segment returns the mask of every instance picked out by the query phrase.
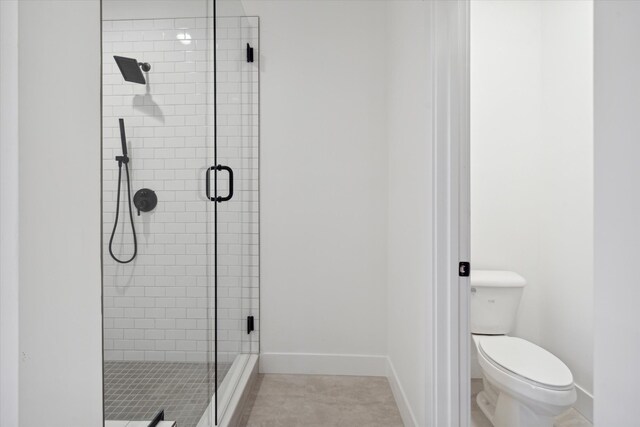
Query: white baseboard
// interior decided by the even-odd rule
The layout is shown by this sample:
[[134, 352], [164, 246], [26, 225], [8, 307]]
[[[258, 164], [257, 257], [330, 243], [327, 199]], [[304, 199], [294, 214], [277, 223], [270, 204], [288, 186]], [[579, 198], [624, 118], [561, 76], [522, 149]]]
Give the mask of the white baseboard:
[[576, 384], [577, 398], [574, 408], [579, 412], [593, 424], [593, 413], [594, 399], [593, 395], [585, 390], [580, 386]]
[[387, 377], [405, 427], [417, 427], [418, 425], [416, 418], [412, 411], [405, 393], [399, 380], [391, 360], [387, 358]]
[[261, 353], [259, 360], [260, 373], [285, 374], [335, 375], [374, 376], [386, 376], [387, 368], [387, 357], [376, 355], [330, 354], [304, 353]]

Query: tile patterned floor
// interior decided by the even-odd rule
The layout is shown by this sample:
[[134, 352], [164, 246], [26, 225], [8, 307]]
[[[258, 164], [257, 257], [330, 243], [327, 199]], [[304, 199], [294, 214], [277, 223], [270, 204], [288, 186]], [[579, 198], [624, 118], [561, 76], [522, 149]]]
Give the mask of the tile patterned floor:
[[[471, 410], [471, 427], [493, 427], [491, 423], [480, 409], [476, 402], [476, 396], [482, 389], [482, 380], [478, 379], [472, 379], [471, 388], [472, 395], [471, 402], [472, 407]], [[575, 410], [572, 409], [555, 419], [554, 427], [593, 427], [591, 423]]]
[[260, 374], [252, 391], [249, 403], [245, 406], [241, 424], [250, 427], [266, 427], [270, 426], [287, 427], [327, 427], [331, 426], [350, 427], [358, 426], [377, 427], [403, 427], [402, 421], [387, 379], [382, 377], [331, 376], [309, 375], [284, 375]]
[[[206, 408], [210, 398], [213, 394], [214, 370], [204, 363], [124, 361], [106, 361], [105, 366], [105, 420], [150, 420], [161, 409], [165, 409], [165, 419], [177, 421], [179, 427], [195, 427]], [[218, 381], [221, 382], [231, 365], [221, 365], [218, 371]]]

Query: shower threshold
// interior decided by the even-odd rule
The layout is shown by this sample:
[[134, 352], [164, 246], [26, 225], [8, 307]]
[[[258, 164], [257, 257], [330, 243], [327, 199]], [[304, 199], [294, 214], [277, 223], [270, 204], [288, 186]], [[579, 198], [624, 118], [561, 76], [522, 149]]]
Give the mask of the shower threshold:
[[[105, 427], [148, 427], [150, 421], [105, 421]], [[162, 421], [155, 425], [158, 427], [177, 427], [176, 421]]]
[[[227, 374], [224, 378], [218, 390], [217, 397], [215, 392], [210, 403], [196, 427], [230, 427], [238, 425], [239, 420], [242, 415], [242, 410], [246, 402], [258, 372], [258, 355], [254, 354], [240, 354], [234, 360]], [[218, 409], [219, 419], [217, 425], [214, 421], [214, 401], [219, 396], [218, 405]]]

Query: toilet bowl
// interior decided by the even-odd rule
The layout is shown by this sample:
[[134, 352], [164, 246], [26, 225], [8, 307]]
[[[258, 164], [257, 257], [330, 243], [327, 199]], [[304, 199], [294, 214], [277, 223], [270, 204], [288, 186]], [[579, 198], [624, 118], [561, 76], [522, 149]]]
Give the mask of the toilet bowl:
[[523, 288], [526, 284], [524, 278], [516, 273], [507, 271], [471, 271], [471, 329], [473, 340], [478, 351], [478, 361], [483, 375], [483, 389], [477, 396], [478, 405], [494, 427], [553, 427], [554, 418], [570, 408], [575, 403], [577, 396], [571, 371], [561, 360], [546, 350], [524, 339], [506, 335], [512, 329]]
[[473, 335], [478, 351], [478, 359], [483, 375], [484, 390], [478, 394], [477, 401], [479, 407], [495, 427], [553, 427], [554, 418], [569, 409], [575, 402], [577, 397], [571, 372], [562, 361], [547, 351], [523, 339], [507, 336], [485, 336]]

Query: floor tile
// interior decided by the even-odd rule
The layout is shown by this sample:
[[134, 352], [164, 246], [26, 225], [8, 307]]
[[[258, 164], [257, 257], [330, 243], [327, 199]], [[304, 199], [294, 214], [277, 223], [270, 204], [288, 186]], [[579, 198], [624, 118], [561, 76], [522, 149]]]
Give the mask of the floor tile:
[[[213, 365], [205, 363], [126, 361], [106, 361], [104, 375], [105, 387], [105, 419], [110, 420], [120, 420], [141, 421], [153, 419], [159, 410], [164, 409], [166, 420], [176, 420], [179, 427], [195, 427], [206, 408], [213, 393], [214, 373]], [[231, 365], [219, 365], [218, 374], [218, 384], [222, 381]], [[132, 427], [131, 423], [126, 427]]]
[[251, 394], [250, 400], [243, 414], [243, 425], [254, 427], [267, 427], [271, 426], [286, 427], [303, 426], [307, 427], [336, 426], [401, 427], [403, 424], [387, 379], [383, 377], [374, 377], [295, 375], [280, 375], [260, 374]]

